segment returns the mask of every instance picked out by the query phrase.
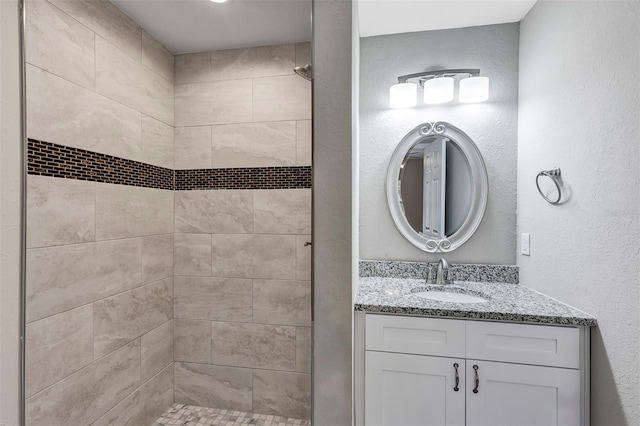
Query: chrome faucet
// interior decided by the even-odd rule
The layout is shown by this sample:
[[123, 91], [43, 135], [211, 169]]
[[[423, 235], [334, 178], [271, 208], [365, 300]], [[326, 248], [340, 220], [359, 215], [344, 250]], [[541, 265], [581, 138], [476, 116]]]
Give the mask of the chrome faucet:
[[449, 265], [447, 261], [443, 258], [441, 258], [438, 263], [437, 267], [436, 278], [436, 284], [442, 285], [443, 284], [450, 284], [449, 275]]
[[454, 281], [451, 278], [451, 273], [449, 269], [449, 265], [447, 261], [443, 258], [441, 258], [438, 263], [437, 266], [435, 279], [434, 279], [432, 270], [430, 267], [426, 283], [427, 284], [434, 284], [441, 285], [446, 284], [450, 284]]

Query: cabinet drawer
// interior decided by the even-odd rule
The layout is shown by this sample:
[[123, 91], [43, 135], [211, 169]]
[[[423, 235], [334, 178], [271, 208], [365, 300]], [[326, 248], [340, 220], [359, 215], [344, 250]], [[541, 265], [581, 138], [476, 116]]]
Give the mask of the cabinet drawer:
[[379, 315], [366, 315], [365, 346], [367, 350], [440, 356], [465, 357], [465, 321], [442, 319]]
[[580, 337], [578, 328], [484, 322], [468, 321], [466, 331], [467, 342], [466, 351], [467, 358], [474, 359], [550, 366], [579, 369], [579, 345]]

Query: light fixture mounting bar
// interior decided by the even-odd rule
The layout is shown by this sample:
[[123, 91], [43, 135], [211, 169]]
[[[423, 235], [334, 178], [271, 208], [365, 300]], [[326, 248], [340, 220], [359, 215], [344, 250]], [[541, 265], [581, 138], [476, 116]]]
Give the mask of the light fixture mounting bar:
[[398, 77], [398, 83], [406, 83], [410, 79], [428, 77], [447, 76], [451, 76], [461, 74], [467, 74], [471, 76], [478, 76], [480, 73], [480, 69], [445, 69], [443, 70], [439, 70], [416, 73], [404, 75]]

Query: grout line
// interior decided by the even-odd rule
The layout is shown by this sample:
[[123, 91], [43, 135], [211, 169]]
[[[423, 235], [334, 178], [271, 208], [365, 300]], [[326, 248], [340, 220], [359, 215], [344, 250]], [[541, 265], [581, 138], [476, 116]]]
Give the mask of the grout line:
[[213, 327], [213, 323], [223, 323], [235, 325], [252, 325], [261, 326], [276, 327], [285, 328], [283, 327], [292, 328], [311, 328], [311, 324], [304, 325], [298, 324], [293, 325], [291, 324], [269, 323], [246, 321], [218, 319], [204, 319], [178, 318], [174, 318], [173, 321], [194, 322], [210, 322]]
[[91, 305], [104, 300], [123, 295], [123, 294], [137, 290], [150, 285], [157, 284], [162, 281], [172, 278], [172, 276], [168, 276], [149, 283], [139, 284], [136, 287], [127, 289], [123, 291], [106, 296], [80, 305], [65, 309], [65, 310], [48, 315], [44, 317], [29, 321], [27, 325], [53, 317], [53, 316], [63, 314], [75, 309], [77, 309]]
[[298, 372], [294, 370], [282, 370], [257, 367], [239, 366], [226, 364], [212, 363], [208, 363], [185, 361], [175, 361], [179, 363], [198, 365], [206, 366], [223, 367], [233, 368], [245, 370], [251, 370], [252, 372], [256, 371], [260, 372], [262, 371], [267, 372], [289, 374], [302, 375], [307, 376], [311, 376], [311, 373], [302, 372]]
[[70, 377], [78, 374], [82, 371], [92, 367], [97, 363], [103, 360], [117, 351], [134, 342], [139, 339], [139, 337], [130, 341], [111, 352], [100, 357], [94, 360], [87, 365], [77, 370], [52, 384], [37, 392], [33, 394], [28, 398], [25, 398], [28, 400], [35, 397], [36, 395], [40, 394], [58, 384], [65, 380], [69, 379]]
[[222, 123], [200, 124], [185, 125], [173, 126], [174, 128], [179, 129], [191, 128], [212, 127], [234, 126], [243, 125], [265, 124], [286, 123], [294, 123], [307, 121], [311, 122], [313, 120], [309, 118], [295, 118], [293, 119], [272, 120], [256, 121], [236, 122]]
[[256, 325], [255, 320], [255, 298], [254, 300], [255, 294], [254, 290], [255, 284], [255, 279], [252, 279], [251, 282], [251, 323]]
[[117, 238], [103, 239], [91, 241], [76, 242], [65, 244], [61, 244], [45, 246], [32, 247], [28, 247], [29, 251], [55, 248], [62, 247], [77, 246], [84, 245], [105, 243], [110, 242], [131, 240], [162, 236], [173, 235], [173, 232], [166, 232], [162, 233], [151, 234], [138, 236], [128, 236]]

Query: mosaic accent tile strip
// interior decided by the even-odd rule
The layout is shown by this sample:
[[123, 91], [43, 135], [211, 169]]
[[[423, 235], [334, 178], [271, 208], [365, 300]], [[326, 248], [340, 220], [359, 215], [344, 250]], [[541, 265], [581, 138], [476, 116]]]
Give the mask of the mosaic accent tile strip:
[[311, 424], [309, 420], [289, 418], [278, 416], [236, 411], [201, 407], [174, 403], [152, 426], [193, 426], [216, 425], [234, 426], [245, 425], [270, 426], [310, 426]]
[[85, 150], [32, 139], [28, 139], [28, 174], [99, 182], [170, 190], [174, 188], [174, 170], [144, 163]]
[[[426, 279], [430, 267], [434, 273], [437, 267], [437, 263], [408, 262], [392, 261], [381, 261], [361, 260], [359, 263], [359, 273], [360, 277], [377, 277], [400, 278]], [[506, 283], [519, 284], [519, 268], [514, 265], [459, 264], [453, 264], [449, 266], [455, 281], [479, 282]]]
[[63, 178], [172, 190], [256, 189], [287, 189], [312, 188], [312, 170], [310, 166], [237, 168], [209, 169], [174, 170], [145, 163], [85, 150], [33, 139], [28, 139], [28, 174]]
[[310, 166], [293, 166], [289, 167], [266, 167], [244, 168], [206, 169], [176, 170], [176, 190], [199, 190], [222, 189], [286, 189], [311, 188], [312, 175]]

